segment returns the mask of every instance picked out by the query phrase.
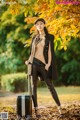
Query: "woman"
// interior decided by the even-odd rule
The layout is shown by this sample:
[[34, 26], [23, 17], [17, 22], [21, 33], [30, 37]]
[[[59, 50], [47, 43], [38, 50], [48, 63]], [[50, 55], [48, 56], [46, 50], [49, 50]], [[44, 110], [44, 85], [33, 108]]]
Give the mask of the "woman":
[[38, 77], [40, 77], [40, 79], [44, 80], [46, 83], [50, 91], [52, 96], [56, 103], [60, 114], [61, 114], [61, 105], [58, 97], [54, 87], [51, 80], [57, 78], [56, 65], [55, 67], [54, 56], [54, 48], [53, 44], [54, 36], [48, 33], [48, 32], [45, 26], [45, 20], [41, 18], [40, 18], [35, 21], [35, 26], [37, 30], [37, 34], [33, 36], [31, 46], [31, 53], [29, 59], [24, 63], [28, 65], [30, 63], [32, 64], [32, 68], [31, 73], [33, 80], [33, 97], [34, 105], [36, 116], [38, 116], [38, 110], [37, 95], [37, 85]]

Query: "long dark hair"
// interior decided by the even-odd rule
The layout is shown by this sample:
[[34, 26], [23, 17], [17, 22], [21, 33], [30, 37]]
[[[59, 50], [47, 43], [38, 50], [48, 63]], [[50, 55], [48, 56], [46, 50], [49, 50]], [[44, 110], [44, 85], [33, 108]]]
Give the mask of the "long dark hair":
[[44, 29], [46, 36], [49, 34], [47, 28], [45, 26]]

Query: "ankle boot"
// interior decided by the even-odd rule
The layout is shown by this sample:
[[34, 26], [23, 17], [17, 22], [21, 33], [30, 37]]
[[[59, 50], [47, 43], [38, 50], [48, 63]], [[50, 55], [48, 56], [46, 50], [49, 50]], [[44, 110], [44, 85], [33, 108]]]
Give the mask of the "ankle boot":
[[40, 118], [41, 116], [38, 112], [38, 108], [36, 106], [35, 110], [35, 114], [37, 118]]
[[58, 111], [61, 116], [62, 114], [62, 110], [61, 106], [56, 107], [58, 108]]

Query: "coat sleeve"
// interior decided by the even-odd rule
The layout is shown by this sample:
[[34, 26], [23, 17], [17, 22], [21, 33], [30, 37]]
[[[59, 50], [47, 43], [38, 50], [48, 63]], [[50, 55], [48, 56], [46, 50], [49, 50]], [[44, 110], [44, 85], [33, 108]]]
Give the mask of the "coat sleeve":
[[32, 63], [32, 44], [35, 37], [34, 35], [32, 38], [32, 39], [30, 47], [30, 54], [28, 60], [28, 62]]
[[51, 68], [52, 72], [51, 70], [52, 74], [52, 78], [53, 80], [57, 80], [58, 78], [58, 73], [57, 69], [55, 56], [54, 49], [54, 37], [55, 36], [51, 35], [50, 43], [51, 47], [51, 54], [52, 58], [51, 63]]
[[30, 47], [30, 54], [31, 56], [32, 45], [33, 41], [36, 36], [35, 34], [32, 38], [32, 39]]

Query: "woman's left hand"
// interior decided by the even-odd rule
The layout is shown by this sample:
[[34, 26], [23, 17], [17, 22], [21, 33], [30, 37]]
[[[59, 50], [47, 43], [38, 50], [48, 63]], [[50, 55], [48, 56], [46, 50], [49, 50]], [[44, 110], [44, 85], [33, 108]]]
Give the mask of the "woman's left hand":
[[45, 69], [48, 71], [50, 65], [48, 64], [46, 64]]

